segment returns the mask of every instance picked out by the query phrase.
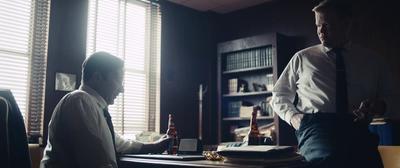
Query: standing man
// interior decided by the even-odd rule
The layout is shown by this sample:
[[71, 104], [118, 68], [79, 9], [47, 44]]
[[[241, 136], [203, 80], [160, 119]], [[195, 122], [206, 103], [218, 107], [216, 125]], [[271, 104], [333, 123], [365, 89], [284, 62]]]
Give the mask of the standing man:
[[313, 8], [318, 36], [321, 44], [309, 47], [298, 52], [293, 56], [274, 87], [271, 104], [275, 112], [295, 129], [300, 152], [313, 167], [330, 167], [334, 168], [345, 167], [383, 168], [377, 148], [379, 138], [369, 132], [368, 125], [374, 115], [382, 115], [385, 111], [386, 106], [383, 100], [387, 91], [385, 76], [387, 72], [382, 71], [383, 64], [379, 57], [368, 50], [349, 42], [349, 34], [352, 22], [352, 9], [346, 2], [337, 0], [326, 0]]
[[115, 99], [119, 93], [123, 92], [124, 61], [106, 52], [96, 52], [85, 60], [82, 66], [82, 84], [79, 89], [65, 95], [57, 105], [54, 110], [49, 126], [48, 137], [48, 141], [41, 164], [40, 168], [117, 168], [117, 155], [120, 153], [161, 153], [167, 149], [170, 138], [164, 137], [157, 142], [146, 144], [130, 140], [126, 140], [114, 133], [111, 117], [108, 111], [108, 105], [113, 104]]

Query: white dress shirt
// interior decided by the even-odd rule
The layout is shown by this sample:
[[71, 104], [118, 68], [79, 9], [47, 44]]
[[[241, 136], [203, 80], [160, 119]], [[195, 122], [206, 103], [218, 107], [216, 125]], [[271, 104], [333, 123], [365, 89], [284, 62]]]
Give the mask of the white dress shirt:
[[[79, 89], [65, 95], [55, 108], [48, 129], [48, 141], [41, 164], [41, 168], [113, 168], [117, 168], [117, 163], [115, 155], [111, 133], [107, 124], [103, 111], [108, 106], [105, 101], [96, 91], [85, 85], [81, 85]], [[142, 146], [142, 143], [124, 139], [115, 133], [115, 138], [116, 148], [118, 153], [135, 153], [139, 151]]]
[[[301, 50], [294, 55], [280, 76], [273, 89], [273, 95], [270, 103], [274, 111], [284, 120], [290, 124], [290, 120], [295, 113], [316, 113], [320, 112], [327, 113], [336, 113], [336, 72], [335, 53], [328, 48], [320, 44]], [[383, 98], [388, 104], [387, 98], [393, 98], [390, 88], [394, 88], [389, 81], [388, 72], [384, 70], [382, 59], [368, 50], [353, 44], [348, 44], [344, 49], [343, 54], [346, 70], [346, 75], [348, 95], [348, 111], [351, 112], [359, 106], [361, 102], [367, 99], [378, 98]], [[298, 103], [294, 106], [294, 102], [296, 94], [298, 95]]]

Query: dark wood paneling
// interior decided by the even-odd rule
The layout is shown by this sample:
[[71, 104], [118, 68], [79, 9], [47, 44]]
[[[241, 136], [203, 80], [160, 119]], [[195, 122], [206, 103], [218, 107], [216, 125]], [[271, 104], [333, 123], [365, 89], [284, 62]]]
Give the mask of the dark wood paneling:
[[51, 117], [54, 108], [59, 101], [67, 92], [61, 91], [55, 91], [55, 73], [60, 72], [74, 74], [77, 76], [77, 87], [80, 85], [81, 65], [85, 58], [86, 48], [86, 38], [87, 12], [88, 4], [87, 0], [56, 0], [51, 2], [50, 18], [49, 37], [46, 82], [45, 102], [44, 125], [44, 136], [47, 137], [47, 127]]
[[198, 97], [199, 85], [207, 86], [208, 90], [203, 101], [203, 135], [205, 144], [216, 144], [216, 114], [215, 110], [216, 92], [216, 35], [214, 14], [210, 13], [204, 13], [170, 3], [161, 1], [162, 23], [161, 62], [161, 132], [165, 132], [167, 127], [168, 115], [170, 113], [174, 116], [175, 124], [177, 128], [179, 137], [184, 138], [196, 138], [198, 134]]

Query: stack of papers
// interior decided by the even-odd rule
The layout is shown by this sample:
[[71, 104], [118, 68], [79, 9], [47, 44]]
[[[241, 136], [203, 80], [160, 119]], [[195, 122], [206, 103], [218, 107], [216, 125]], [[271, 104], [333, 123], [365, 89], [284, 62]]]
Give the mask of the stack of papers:
[[225, 162], [244, 162], [262, 164], [283, 164], [304, 163], [304, 159], [301, 155], [297, 154], [295, 148], [291, 146], [283, 146], [261, 145], [255, 146], [249, 146], [231, 147], [219, 148], [217, 152], [220, 155], [225, 157]]
[[295, 153], [295, 148], [291, 146], [283, 146], [263, 145], [252, 145], [248, 146], [232, 147], [219, 148], [217, 152], [219, 154], [223, 156], [232, 157], [251, 157], [249, 158], [256, 157], [274, 157], [278, 156], [291, 154]]
[[186, 161], [193, 160], [203, 160], [205, 159], [204, 156], [200, 155], [176, 155], [158, 154], [125, 154], [124, 157], [142, 158], [149, 159], [155, 159], [172, 160], [182, 160]]

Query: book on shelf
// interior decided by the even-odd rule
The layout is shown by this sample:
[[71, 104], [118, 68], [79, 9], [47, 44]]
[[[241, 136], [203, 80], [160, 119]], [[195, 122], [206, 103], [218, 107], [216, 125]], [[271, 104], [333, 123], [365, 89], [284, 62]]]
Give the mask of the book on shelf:
[[273, 90], [274, 82], [273, 78], [273, 74], [267, 74], [266, 77], [266, 85], [267, 91], [272, 91]]
[[273, 47], [269, 46], [267, 47], [257, 48], [249, 50], [242, 51], [229, 53], [225, 54], [226, 60], [225, 70], [228, 71], [241, 69], [254, 68], [259, 67], [272, 66], [272, 48]]
[[250, 118], [252, 114], [253, 110], [254, 105], [253, 107], [253, 105], [249, 106], [245, 106], [243, 104], [240, 108], [239, 118], [240, 117]]
[[239, 116], [240, 110], [241, 104], [242, 106], [242, 101], [230, 101], [232, 102], [228, 102], [228, 106], [227, 109], [228, 109], [226, 117], [235, 117]]
[[259, 105], [261, 108], [261, 114], [265, 116], [269, 116], [273, 117], [274, 115], [273, 109], [272, 108], [270, 104], [270, 101], [272, 97], [270, 96], [266, 98], [266, 100], [261, 101], [259, 104]]
[[243, 106], [246, 107], [251, 106], [251, 108], [253, 104], [251, 102], [243, 101], [231, 101], [227, 103], [227, 112], [226, 117], [240, 117], [241, 111]]
[[267, 66], [272, 66], [272, 49], [270, 46], [268, 49], [269, 53], [268, 51], [268, 61], [269, 59], [268, 63], [269, 62]]

